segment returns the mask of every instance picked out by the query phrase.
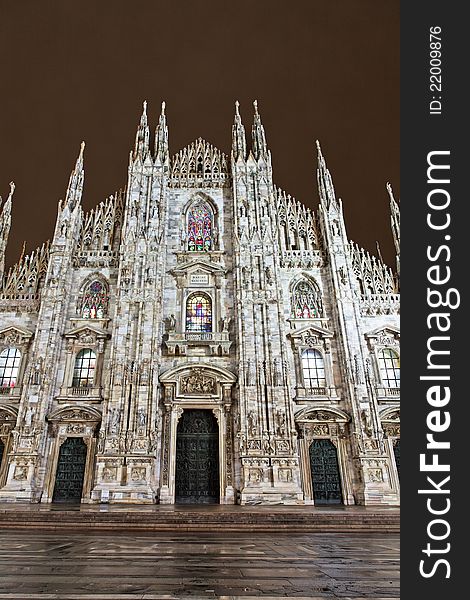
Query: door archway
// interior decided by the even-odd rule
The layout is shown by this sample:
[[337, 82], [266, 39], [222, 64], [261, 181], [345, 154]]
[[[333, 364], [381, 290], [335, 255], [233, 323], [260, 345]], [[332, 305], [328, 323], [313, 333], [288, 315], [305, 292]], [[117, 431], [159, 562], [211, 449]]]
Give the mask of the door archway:
[[53, 502], [81, 502], [87, 455], [87, 446], [82, 437], [68, 437], [63, 443], [60, 448], [56, 472], [53, 496]]
[[328, 439], [313, 439], [309, 450], [312, 481], [315, 504], [342, 504], [342, 494], [341, 483], [337, 452], [335, 445]]
[[185, 409], [178, 423], [176, 441], [176, 458], [175, 497], [176, 503], [191, 504], [212, 504], [220, 502], [219, 468], [219, 434], [217, 420], [211, 410], [197, 409]]

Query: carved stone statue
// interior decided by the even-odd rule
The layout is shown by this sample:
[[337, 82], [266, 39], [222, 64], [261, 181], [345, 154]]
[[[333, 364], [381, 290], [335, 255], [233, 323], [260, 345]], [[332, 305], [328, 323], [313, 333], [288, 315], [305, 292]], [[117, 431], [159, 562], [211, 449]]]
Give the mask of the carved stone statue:
[[258, 431], [258, 418], [255, 412], [251, 410], [248, 414], [248, 428], [250, 436], [254, 436], [257, 435]]
[[175, 331], [176, 327], [176, 319], [174, 315], [175, 314], [171, 314], [169, 318], [168, 316], [167, 323], [168, 327], [168, 331], [171, 332]]

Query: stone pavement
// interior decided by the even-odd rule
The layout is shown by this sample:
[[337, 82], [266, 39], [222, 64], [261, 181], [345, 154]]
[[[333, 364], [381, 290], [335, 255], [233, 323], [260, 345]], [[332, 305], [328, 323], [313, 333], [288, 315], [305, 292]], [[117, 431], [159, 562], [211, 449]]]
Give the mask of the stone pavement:
[[196, 534], [159, 532], [145, 533], [47, 532], [34, 530], [0, 531], [0, 599], [29, 600], [147, 600], [189, 598], [244, 598], [291, 598], [359, 600], [389, 600], [399, 598], [399, 539], [397, 534], [323, 533], [299, 534], [277, 533], [200, 533]]

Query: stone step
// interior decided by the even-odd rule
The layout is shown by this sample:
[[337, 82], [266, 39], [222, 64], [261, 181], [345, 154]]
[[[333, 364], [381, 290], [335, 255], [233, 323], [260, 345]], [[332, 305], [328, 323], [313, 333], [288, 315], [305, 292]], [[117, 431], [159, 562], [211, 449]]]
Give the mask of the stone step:
[[53, 530], [62, 529], [116, 531], [178, 531], [183, 532], [240, 531], [277, 532], [288, 531], [298, 533], [317, 532], [398, 533], [400, 528], [400, 517], [399, 510], [395, 508], [357, 507], [264, 507], [216, 506], [178, 507], [114, 505], [110, 506], [84, 505], [79, 506], [33, 505], [16, 505], [0, 505], [0, 529], [44, 529]]

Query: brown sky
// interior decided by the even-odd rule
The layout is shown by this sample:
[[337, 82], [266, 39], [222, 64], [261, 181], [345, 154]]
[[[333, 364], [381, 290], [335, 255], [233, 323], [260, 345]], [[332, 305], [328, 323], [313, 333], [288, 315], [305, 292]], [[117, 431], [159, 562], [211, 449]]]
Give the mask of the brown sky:
[[273, 159], [275, 183], [309, 206], [317, 207], [315, 138], [319, 138], [339, 196], [343, 199], [349, 236], [373, 252], [378, 238], [386, 262], [395, 264], [385, 184], [390, 181], [399, 197], [399, 0], [239, 0], [231, 3], [224, 0], [131, 0], [49, 0], [0, 1], [1, 92], [0, 97], [0, 194], [6, 199], [10, 179], [17, 183], [7, 263], [16, 262], [24, 239], [29, 252], [53, 234], [58, 199], [62, 198], [82, 139], [86, 140], [84, 208], [91, 208], [126, 183], [128, 154], [133, 142], [143, 100], [148, 99], [151, 125], [155, 127], [162, 99], [166, 101], [172, 155], [199, 135], [229, 153], [235, 99], [239, 100], [247, 134], [251, 132], [253, 98], [257, 98]]

